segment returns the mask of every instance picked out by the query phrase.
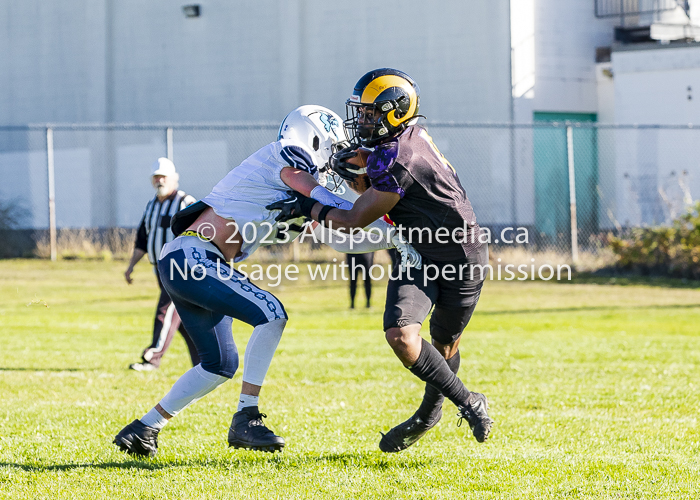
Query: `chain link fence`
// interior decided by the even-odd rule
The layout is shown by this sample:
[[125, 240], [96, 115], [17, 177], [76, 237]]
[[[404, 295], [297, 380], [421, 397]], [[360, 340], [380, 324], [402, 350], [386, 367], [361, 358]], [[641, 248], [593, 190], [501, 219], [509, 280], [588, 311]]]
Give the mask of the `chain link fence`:
[[[527, 232], [527, 243], [519, 242], [531, 251], [553, 251], [576, 260], [577, 252], [597, 252], [608, 233], [632, 227], [666, 224], [685, 210], [700, 193], [700, 131], [689, 126], [614, 126], [591, 123], [541, 122], [527, 124], [426, 123], [435, 144], [455, 168], [474, 207], [479, 224], [490, 229], [492, 246], [506, 245], [519, 233]], [[158, 156], [171, 156], [180, 174], [180, 188], [198, 198], [205, 196], [219, 179], [257, 149], [276, 139], [278, 124], [166, 124], [44, 125], [0, 128], [0, 208], [14, 211], [16, 216], [12, 228], [15, 235], [32, 233], [35, 244], [46, 246], [53, 212], [59, 240], [79, 230], [88, 231], [106, 247], [113, 249], [122, 236], [128, 241], [154, 191], [150, 184], [150, 166]]]

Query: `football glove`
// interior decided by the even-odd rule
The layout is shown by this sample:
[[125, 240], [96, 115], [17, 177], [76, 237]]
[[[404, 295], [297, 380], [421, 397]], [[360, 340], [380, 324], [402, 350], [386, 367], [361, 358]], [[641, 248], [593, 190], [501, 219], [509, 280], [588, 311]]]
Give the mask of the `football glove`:
[[400, 267], [402, 271], [406, 271], [408, 267], [413, 267], [420, 271], [422, 264], [422, 259], [421, 254], [417, 252], [413, 246], [403, 240], [396, 231], [391, 237], [391, 241], [396, 249], [400, 253], [401, 259]]
[[362, 173], [358, 170], [362, 167], [359, 167], [346, 161], [357, 156], [357, 145], [352, 145], [337, 152], [332, 155], [329, 161], [332, 171], [346, 181], [353, 181]]
[[280, 210], [280, 214], [275, 218], [275, 222], [282, 222], [298, 218], [303, 216], [311, 219], [311, 210], [314, 205], [318, 203], [315, 199], [307, 197], [300, 193], [295, 191], [289, 191], [290, 197], [285, 199], [279, 200], [264, 207], [268, 210]]

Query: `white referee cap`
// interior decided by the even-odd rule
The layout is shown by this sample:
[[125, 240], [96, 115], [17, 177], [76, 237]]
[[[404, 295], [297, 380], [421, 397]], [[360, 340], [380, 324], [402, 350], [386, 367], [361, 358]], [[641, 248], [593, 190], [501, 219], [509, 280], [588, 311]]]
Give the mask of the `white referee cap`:
[[178, 176], [174, 165], [172, 161], [167, 158], [161, 157], [156, 160], [152, 166], [152, 176], [160, 175], [165, 176]]

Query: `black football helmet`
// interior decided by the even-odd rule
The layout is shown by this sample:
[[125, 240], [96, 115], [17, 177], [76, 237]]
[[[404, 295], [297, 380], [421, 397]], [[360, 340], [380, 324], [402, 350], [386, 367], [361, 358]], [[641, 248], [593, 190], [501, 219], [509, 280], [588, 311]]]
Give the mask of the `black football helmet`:
[[356, 84], [352, 95], [346, 102], [346, 116], [345, 127], [350, 133], [354, 142], [363, 146], [371, 147], [389, 138], [395, 137], [418, 117], [420, 94], [420, 89], [410, 76], [398, 70], [387, 68], [383, 68], [368, 72]]

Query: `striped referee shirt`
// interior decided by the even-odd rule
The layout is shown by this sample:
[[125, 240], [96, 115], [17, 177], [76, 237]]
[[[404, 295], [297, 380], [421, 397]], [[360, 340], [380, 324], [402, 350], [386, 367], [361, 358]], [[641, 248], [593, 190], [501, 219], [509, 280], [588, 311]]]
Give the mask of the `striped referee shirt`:
[[161, 202], [156, 196], [149, 202], [145, 210], [137, 232], [135, 247], [147, 253], [150, 263], [156, 265], [163, 245], [173, 240], [175, 236], [170, 229], [170, 222], [173, 215], [180, 210], [197, 201], [191, 195], [187, 195], [184, 191], [178, 190]]

